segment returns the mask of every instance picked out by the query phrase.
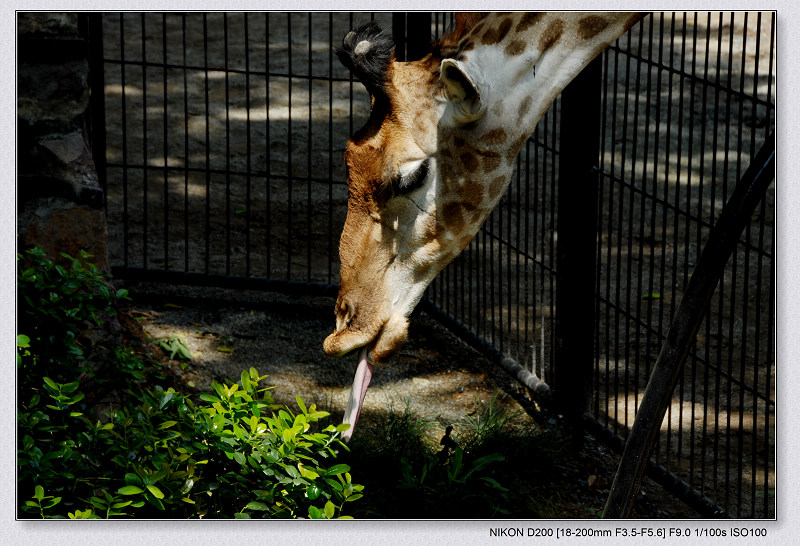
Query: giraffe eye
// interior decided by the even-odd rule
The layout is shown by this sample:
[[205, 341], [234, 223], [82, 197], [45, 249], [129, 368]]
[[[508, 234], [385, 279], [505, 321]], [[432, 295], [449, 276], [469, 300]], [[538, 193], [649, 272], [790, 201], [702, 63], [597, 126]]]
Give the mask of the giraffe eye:
[[[401, 167], [401, 172], [392, 182], [396, 191], [401, 194], [410, 192], [419, 187], [424, 183], [428, 175], [430, 158], [425, 160], [415, 161]], [[403, 167], [409, 167], [411, 168], [405, 169]]]

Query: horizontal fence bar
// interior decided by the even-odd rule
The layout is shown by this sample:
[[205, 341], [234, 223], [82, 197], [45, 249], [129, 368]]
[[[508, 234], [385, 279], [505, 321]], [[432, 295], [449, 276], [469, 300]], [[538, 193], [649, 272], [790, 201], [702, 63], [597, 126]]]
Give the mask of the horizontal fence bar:
[[138, 268], [117, 267], [112, 267], [112, 276], [118, 279], [131, 281], [224, 288], [308, 295], [335, 297], [339, 289], [338, 285], [320, 283], [230, 275], [169, 271]]

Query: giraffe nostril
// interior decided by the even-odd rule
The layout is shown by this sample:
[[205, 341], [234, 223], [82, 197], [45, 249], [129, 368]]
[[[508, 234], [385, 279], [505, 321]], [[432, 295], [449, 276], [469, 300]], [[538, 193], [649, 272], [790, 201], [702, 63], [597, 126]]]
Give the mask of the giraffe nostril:
[[337, 330], [341, 330], [350, 326], [355, 316], [355, 307], [348, 299], [344, 299], [340, 304], [337, 315]]

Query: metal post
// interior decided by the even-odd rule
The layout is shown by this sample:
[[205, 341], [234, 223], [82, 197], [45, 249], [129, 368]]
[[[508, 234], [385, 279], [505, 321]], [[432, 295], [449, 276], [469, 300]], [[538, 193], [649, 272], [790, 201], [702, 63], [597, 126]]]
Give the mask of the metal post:
[[89, 133], [93, 159], [99, 182], [104, 193], [104, 199], [107, 192], [106, 147], [105, 114], [104, 85], [104, 65], [102, 23], [102, 13], [92, 13], [79, 16], [88, 38], [89, 50], [90, 120]]
[[432, 15], [428, 12], [399, 12], [393, 14], [392, 23], [392, 31], [395, 42], [395, 56], [398, 61], [413, 61], [421, 58], [428, 53], [428, 46], [431, 40], [431, 31]]
[[555, 406], [579, 429], [581, 417], [588, 406], [593, 360], [597, 218], [597, 197], [602, 71], [601, 59], [594, 59], [561, 94], [557, 230], [555, 353], [556, 362], [553, 390]]

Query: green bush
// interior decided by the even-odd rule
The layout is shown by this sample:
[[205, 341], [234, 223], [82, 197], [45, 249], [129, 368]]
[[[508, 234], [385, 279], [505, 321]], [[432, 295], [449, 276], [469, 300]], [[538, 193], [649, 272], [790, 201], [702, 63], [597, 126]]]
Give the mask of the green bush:
[[104, 347], [84, 339], [85, 330], [103, 325], [103, 315], [114, 312], [114, 304], [128, 293], [112, 290], [84, 252], [79, 259], [63, 255], [71, 267], [53, 264], [39, 248], [19, 257], [20, 332], [17, 336], [19, 401], [18, 414], [18, 502], [22, 517], [67, 517], [76, 519], [123, 517], [213, 518], [286, 517], [332, 518], [346, 517], [347, 503], [361, 498], [363, 486], [353, 483], [348, 465], [334, 463], [339, 449], [347, 449], [338, 437], [347, 425], [321, 427], [328, 413], [309, 407], [297, 396], [299, 413], [277, 407], [260, 373], [253, 368], [242, 373], [240, 382], [230, 385], [213, 383], [211, 393], [202, 394], [196, 399], [159, 384], [159, 369], [126, 347]]

